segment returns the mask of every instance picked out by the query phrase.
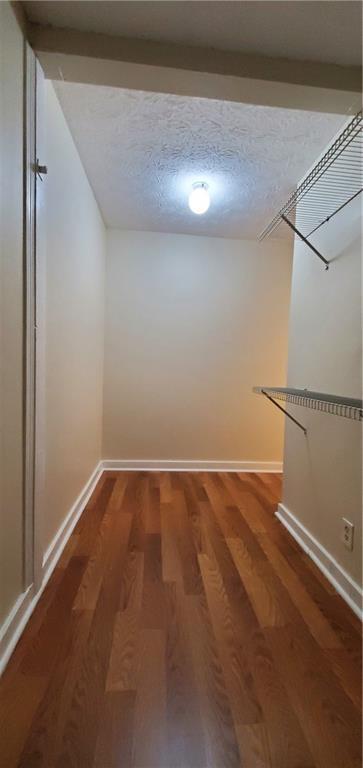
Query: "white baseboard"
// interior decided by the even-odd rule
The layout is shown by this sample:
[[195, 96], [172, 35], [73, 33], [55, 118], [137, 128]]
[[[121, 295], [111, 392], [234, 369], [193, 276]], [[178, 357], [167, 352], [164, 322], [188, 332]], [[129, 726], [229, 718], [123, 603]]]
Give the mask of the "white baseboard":
[[43, 573], [47, 574], [48, 570], [52, 572], [66, 544], [87, 503], [91, 496], [103, 471], [103, 462], [100, 461], [67, 515], [47, 549], [44, 555], [42, 565]]
[[282, 473], [282, 462], [248, 461], [188, 460], [125, 460], [105, 459], [102, 464], [104, 470], [129, 471], [177, 471], [236, 472], [261, 472]]
[[310, 557], [321, 571], [358, 617], [362, 620], [363, 616], [362, 608], [363, 590], [339, 564], [335, 559], [285, 506], [280, 503], [276, 512], [277, 517], [303, 549]]
[[71, 534], [87, 503], [103, 471], [102, 461], [97, 466], [78, 497], [48, 548], [43, 558], [42, 579], [39, 589], [36, 593], [33, 585], [20, 595], [5, 621], [0, 629], [0, 676], [4, 670], [17, 643], [27, 623], [37, 604]]
[[32, 584], [26, 591], [19, 596], [9, 614], [3, 624], [0, 631], [0, 675], [2, 674], [15, 647], [35, 607], [37, 601], [34, 595], [34, 588]]

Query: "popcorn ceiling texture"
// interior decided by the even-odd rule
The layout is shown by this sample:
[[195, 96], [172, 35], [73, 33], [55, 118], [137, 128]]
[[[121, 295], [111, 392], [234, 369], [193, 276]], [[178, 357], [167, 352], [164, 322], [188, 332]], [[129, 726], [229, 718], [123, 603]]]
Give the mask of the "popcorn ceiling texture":
[[[274, 108], [89, 85], [57, 82], [55, 88], [89, 179], [107, 226], [123, 229], [145, 230], [240, 238], [255, 238], [344, 122], [344, 116]], [[188, 210], [187, 199], [192, 183], [198, 180], [209, 182], [212, 202], [209, 211], [202, 217], [195, 216]], [[287, 236], [286, 229], [281, 227], [277, 236]]]

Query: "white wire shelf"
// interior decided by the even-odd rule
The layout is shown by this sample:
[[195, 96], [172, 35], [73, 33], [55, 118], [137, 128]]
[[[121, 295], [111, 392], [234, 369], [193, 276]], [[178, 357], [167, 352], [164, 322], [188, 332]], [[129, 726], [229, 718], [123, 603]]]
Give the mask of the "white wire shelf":
[[274, 401], [278, 400], [304, 407], [317, 411], [358, 421], [362, 421], [363, 417], [363, 401], [358, 399], [318, 392], [312, 391], [305, 389], [266, 387], [259, 386], [252, 389], [257, 394], [261, 394], [271, 401], [302, 429], [306, 433], [305, 427]]
[[262, 240], [272, 234], [282, 222], [288, 224], [325, 264], [328, 269], [329, 261], [310, 243], [309, 239], [322, 225], [326, 223], [352, 200], [362, 192], [363, 184], [363, 120], [361, 110], [346, 127], [329, 149], [304, 180], [292, 194], [272, 220], [261, 233], [258, 240]]

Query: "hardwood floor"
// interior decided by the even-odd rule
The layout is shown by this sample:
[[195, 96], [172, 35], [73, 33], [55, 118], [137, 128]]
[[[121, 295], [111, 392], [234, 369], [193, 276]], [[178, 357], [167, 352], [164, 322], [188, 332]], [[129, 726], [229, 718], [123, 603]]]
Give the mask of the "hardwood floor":
[[84, 512], [0, 682], [1, 724], [0, 764], [2, 768], [106, 768], [136, 766], [142, 768], [355, 768], [361, 767], [361, 641], [359, 621], [273, 515], [280, 493], [280, 476], [268, 474], [105, 472]]

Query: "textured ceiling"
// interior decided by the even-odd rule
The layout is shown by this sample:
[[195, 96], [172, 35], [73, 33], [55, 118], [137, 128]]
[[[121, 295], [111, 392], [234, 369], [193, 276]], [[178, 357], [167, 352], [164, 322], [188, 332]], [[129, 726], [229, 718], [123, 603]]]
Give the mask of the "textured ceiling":
[[[343, 123], [344, 118], [340, 116], [281, 109], [88, 85], [58, 82], [54, 85], [89, 179], [107, 225], [121, 228], [232, 237], [255, 238]], [[210, 184], [211, 204], [209, 211], [201, 217], [191, 214], [186, 201], [192, 184], [199, 179]]]
[[29, 17], [41, 23], [129, 37], [139, 37], [159, 41], [255, 53], [266, 56], [285, 57], [293, 59], [359, 65], [361, 61], [361, 39], [362, 7], [359, 1], [313, 0], [309, 2], [298, 0], [292, 2], [269, 0], [253, 0], [249, 2], [210, 1], [198, 2], [169, 1], [155, 2], [103, 2], [43, 0], [39, 2], [26, 1], [22, 3]]

